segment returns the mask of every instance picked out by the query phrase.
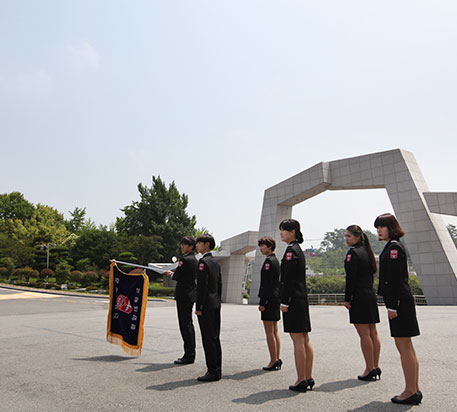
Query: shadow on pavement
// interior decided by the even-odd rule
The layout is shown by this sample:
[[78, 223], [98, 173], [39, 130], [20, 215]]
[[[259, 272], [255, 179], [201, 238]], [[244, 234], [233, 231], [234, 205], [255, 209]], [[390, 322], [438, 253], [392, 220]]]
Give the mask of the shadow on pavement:
[[244, 398], [233, 399], [232, 402], [237, 403], [242, 403], [254, 405], [259, 405], [265, 403], [269, 401], [281, 399], [288, 399], [300, 395], [300, 393], [294, 392], [287, 389], [278, 389], [276, 390], [271, 390], [255, 393], [248, 396]]
[[188, 387], [203, 384], [203, 383], [198, 381], [196, 380], [198, 379], [195, 378], [191, 379], [187, 379], [189, 380], [170, 382], [158, 385], [154, 385], [147, 387], [145, 388], [149, 390], [166, 391], [173, 390], [184, 387]]
[[414, 405], [408, 405], [394, 404], [391, 402], [384, 402], [375, 401], [354, 409], [350, 409], [346, 412], [377, 412], [375, 411], [384, 412], [394, 411], [397, 412], [404, 412], [410, 410]]
[[85, 358], [74, 358], [73, 360], [91, 361], [102, 362], [120, 362], [122, 361], [134, 359], [135, 358], [115, 355], [108, 355], [104, 356], [101, 356]]
[[321, 385], [317, 385], [313, 390], [321, 392], [335, 392], [356, 387], [358, 387], [369, 384], [371, 382], [356, 380], [358, 379], [347, 379], [347, 380], [331, 382], [325, 383]]
[[265, 373], [267, 373], [260, 369], [252, 369], [254, 370], [245, 371], [237, 373], [230, 375], [224, 375], [223, 374], [222, 379], [241, 380], [247, 379], [256, 376], [261, 375]]
[[148, 365], [143, 368], [135, 370], [137, 371], [135, 372], [151, 372], [168, 369], [178, 367], [180, 366], [173, 364], [175, 363], [165, 363], [163, 364], [153, 363], [151, 364], [142, 364], [144, 365]]

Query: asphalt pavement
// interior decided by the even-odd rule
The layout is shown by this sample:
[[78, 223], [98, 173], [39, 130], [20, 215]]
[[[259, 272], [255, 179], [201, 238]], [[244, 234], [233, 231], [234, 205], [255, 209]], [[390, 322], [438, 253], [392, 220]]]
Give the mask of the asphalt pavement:
[[457, 307], [417, 306], [421, 335], [413, 340], [420, 362], [420, 382], [424, 400], [420, 406], [393, 405], [390, 401], [391, 396], [401, 393], [404, 384], [399, 357], [389, 333], [384, 307], [380, 307], [382, 321], [378, 328], [382, 344], [381, 358], [382, 380], [368, 383], [355, 379], [363, 371], [364, 365], [356, 331], [349, 323], [346, 309], [341, 306], [310, 306], [313, 331], [309, 334], [315, 351], [314, 377], [316, 384], [314, 390], [306, 393], [293, 393], [286, 388], [296, 380], [292, 344], [288, 335], [283, 333], [280, 321], [283, 369], [276, 372], [264, 372], [260, 368], [268, 363], [268, 354], [259, 313], [256, 306], [223, 304], [222, 313], [223, 378], [220, 382], [202, 383], [195, 379], [206, 371], [198, 326], [195, 318], [197, 337], [197, 359], [194, 365], [176, 366], [172, 361], [182, 355], [182, 343], [178, 328], [174, 302], [148, 302], [143, 350], [141, 357], [128, 357], [119, 346], [110, 344], [105, 340], [108, 305], [107, 299], [45, 294], [0, 288], [0, 411], [44, 411], [231, 411], [327, 411], [338, 412], [405, 411], [409, 410], [455, 412], [457, 403], [456, 383], [457, 373]]

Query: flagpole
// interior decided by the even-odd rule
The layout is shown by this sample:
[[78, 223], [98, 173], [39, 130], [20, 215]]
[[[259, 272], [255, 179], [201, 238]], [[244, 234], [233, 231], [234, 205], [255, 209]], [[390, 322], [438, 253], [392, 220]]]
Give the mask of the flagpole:
[[113, 259], [109, 260], [112, 262], [113, 262], [130, 266], [132, 266], [149, 270], [154, 270], [150, 267], [148, 267], [132, 263], [121, 261]]

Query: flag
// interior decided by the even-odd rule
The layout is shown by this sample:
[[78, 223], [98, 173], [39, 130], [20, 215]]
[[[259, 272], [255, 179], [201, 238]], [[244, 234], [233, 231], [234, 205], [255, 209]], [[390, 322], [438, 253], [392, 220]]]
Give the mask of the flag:
[[110, 299], [107, 330], [107, 340], [108, 342], [122, 346], [125, 352], [133, 356], [137, 356], [141, 354], [144, 332], [144, 322], [147, 303], [149, 280], [145, 274], [127, 274], [121, 271], [115, 262], [112, 262], [110, 268], [110, 276], [109, 280], [110, 288]]

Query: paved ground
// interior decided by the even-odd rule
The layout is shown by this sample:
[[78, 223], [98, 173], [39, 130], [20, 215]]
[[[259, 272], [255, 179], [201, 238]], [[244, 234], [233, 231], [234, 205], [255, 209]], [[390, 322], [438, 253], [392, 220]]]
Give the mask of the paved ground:
[[182, 346], [178, 330], [174, 304], [165, 302], [148, 302], [143, 353], [139, 358], [126, 357], [120, 347], [105, 342], [107, 301], [103, 299], [43, 295], [28, 292], [0, 289], [0, 411], [218, 411], [332, 411], [406, 411], [410, 410], [455, 412], [457, 403], [456, 383], [457, 373], [457, 307], [417, 307], [422, 334], [414, 342], [421, 364], [421, 388], [424, 394], [423, 404], [418, 407], [391, 404], [390, 397], [402, 391], [403, 381], [398, 354], [389, 335], [383, 309], [380, 307], [383, 320], [379, 328], [382, 341], [382, 380], [370, 383], [361, 382], [354, 378], [364, 369], [356, 331], [348, 323], [346, 310], [342, 307], [311, 306], [313, 330], [310, 336], [315, 349], [315, 390], [302, 394], [293, 393], [286, 388], [295, 380], [292, 346], [289, 336], [281, 333], [283, 368], [280, 372], [264, 372], [259, 368], [267, 363], [268, 356], [259, 314], [255, 306], [223, 305], [222, 315], [223, 380], [213, 383], [201, 383], [194, 379], [205, 371], [201, 342], [198, 336], [198, 359], [194, 365], [176, 366], [171, 362], [182, 354]]

